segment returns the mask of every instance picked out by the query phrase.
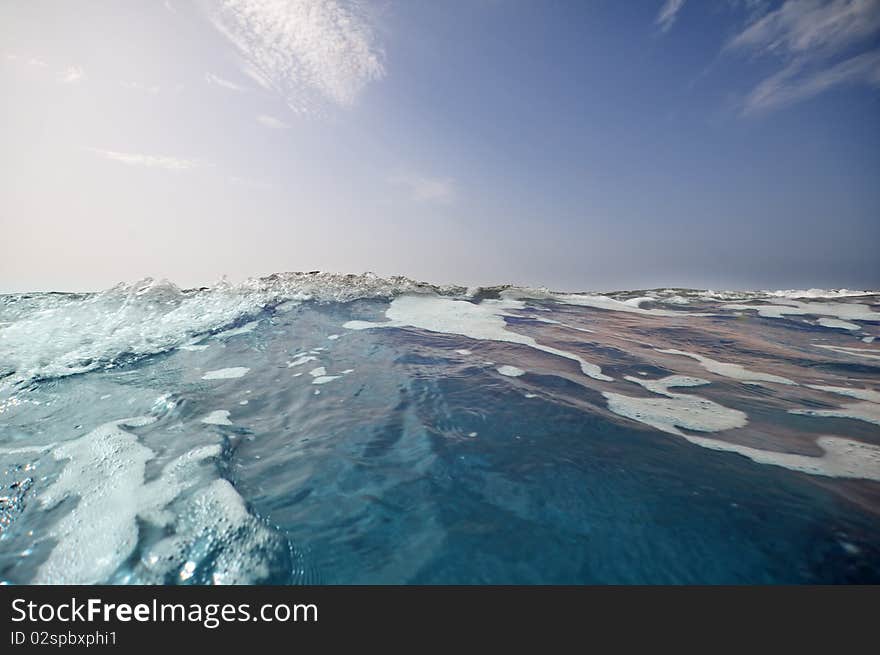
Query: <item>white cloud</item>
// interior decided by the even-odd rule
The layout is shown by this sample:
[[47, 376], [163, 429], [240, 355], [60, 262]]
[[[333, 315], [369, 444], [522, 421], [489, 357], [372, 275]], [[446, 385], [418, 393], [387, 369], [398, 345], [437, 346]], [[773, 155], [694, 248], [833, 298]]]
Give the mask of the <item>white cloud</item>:
[[837, 86], [856, 83], [863, 83], [874, 86], [880, 86], [880, 49], [852, 57], [834, 65], [805, 75], [800, 75], [801, 64], [797, 61], [764, 80], [747, 96], [744, 106], [744, 113], [753, 113], [777, 108], [810, 98]]
[[383, 54], [378, 44], [368, 15], [361, 3], [351, 0], [224, 0], [211, 14], [212, 23], [236, 48], [242, 59], [242, 69], [264, 87], [281, 95], [293, 110], [299, 112], [313, 112], [326, 100], [341, 106], [351, 106], [367, 83], [384, 77]]
[[727, 43], [727, 49], [746, 49], [759, 52], [794, 55], [808, 53], [813, 56], [821, 54], [834, 54], [843, 48], [868, 37], [880, 30], [880, 0], [787, 0], [778, 9], [767, 14], [751, 24]]
[[[74, 84], [80, 82], [86, 77], [83, 67], [71, 65], [64, 69], [57, 72], [57, 80], [62, 83], [67, 84]], [[19, 61], [35, 68], [46, 69], [50, 68], [49, 64], [43, 60], [36, 57], [32, 57], [24, 58], [13, 53], [6, 53], [4, 58], [10, 61]]]
[[853, 49], [862, 42], [875, 39], [880, 32], [880, 0], [787, 0], [779, 7], [752, 20], [743, 31], [734, 36], [724, 47], [725, 51], [777, 57], [782, 63], [782, 68], [763, 80], [747, 95], [743, 104], [743, 113], [747, 114], [779, 108], [816, 96], [832, 88], [847, 84], [863, 84], [877, 86], [880, 79], [880, 50], [874, 49], [854, 54]]
[[205, 74], [205, 80], [210, 84], [226, 89], [239, 92], [243, 91], [245, 88], [212, 73], [209, 72]]
[[266, 127], [273, 129], [286, 129], [290, 127], [288, 124], [277, 118], [269, 115], [262, 114], [257, 116], [257, 121]]
[[660, 28], [662, 32], [666, 32], [671, 28], [675, 21], [679, 12], [685, 4], [685, 0], [666, 0], [656, 18], [655, 22]]
[[421, 202], [432, 202], [447, 204], [453, 203], [457, 196], [455, 181], [449, 178], [428, 177], [416, 174], [407, 173], [394, 175], [388, 178], [389, 182], [406, 190], [411, 199]]
[[90, 148], [91, 151], [107, 159], [128, 165], [158, 168], [169, 170], [181, 171], [196, 168], [202, 165], [200, 161], [166, 156], [159, 156], [136, 153], [128, 153]]
[[70, 66], [59, 74], [59, 80], [63, 83], [70, 84], [77, 83], [85, 77], [85, 72], [80, 66]]

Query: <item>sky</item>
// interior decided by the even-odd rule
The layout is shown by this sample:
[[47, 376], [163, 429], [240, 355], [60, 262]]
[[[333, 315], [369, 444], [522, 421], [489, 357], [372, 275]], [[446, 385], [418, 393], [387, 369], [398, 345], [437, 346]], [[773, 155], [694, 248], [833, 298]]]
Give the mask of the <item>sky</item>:
[[880, 0], [593, 0], [377, 0], [77, 1], [4, 0], [0, 13], [0, 292], [97, 290], [149, 276], [191, 287], [285, 271], [377, 272], [433, 282], [481, 285], [510, 283], [576, 291], [680, 286], [711, 289], [880, 288]]

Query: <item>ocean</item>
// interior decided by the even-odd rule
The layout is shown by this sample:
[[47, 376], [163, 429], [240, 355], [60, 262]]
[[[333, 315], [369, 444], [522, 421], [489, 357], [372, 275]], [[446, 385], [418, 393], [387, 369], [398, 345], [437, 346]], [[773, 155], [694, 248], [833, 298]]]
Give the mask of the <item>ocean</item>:
[[576, 293], [508, 286], [468, 288], [365, 275], [289, 273], [188, 291], [151, 278], [98, 293], [37, 293], [0, 295], [0, 581], [10, 584], [738, 584], [880, 583], [880, 340], [880, 292], [839, 290], [735, 291], [672, 289]]

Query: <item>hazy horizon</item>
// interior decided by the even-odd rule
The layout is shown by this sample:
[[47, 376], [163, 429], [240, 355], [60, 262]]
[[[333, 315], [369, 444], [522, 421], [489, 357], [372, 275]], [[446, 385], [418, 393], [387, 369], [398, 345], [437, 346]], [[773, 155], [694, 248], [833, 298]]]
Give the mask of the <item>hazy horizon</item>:
[[99, 290], [150, 276], [188, 288], [288, 271], [377, 272], [435, 283], [490, 286], [504, 283], [576, 291], [677, 287], [723, 289], [880, 289], [880, 0], [778, 1], [747, 0], [543, 3], [520, 0], [423, 1], [239, 0], [192, 2], [169, 0], [163, 3], [7, 2], [0, 6], [0, 77], [5, 101], [0, 109], [0, 292]]

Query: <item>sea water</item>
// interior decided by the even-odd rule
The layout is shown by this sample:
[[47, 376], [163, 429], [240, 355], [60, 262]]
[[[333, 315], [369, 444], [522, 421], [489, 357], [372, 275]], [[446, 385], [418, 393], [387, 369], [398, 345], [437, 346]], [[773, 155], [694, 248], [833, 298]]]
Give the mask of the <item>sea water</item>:
[[8, 583], [283, 584], [880, 583], [880, 346], [880, 295], [842, 290], [743, 292], [666, 289], [611, 293], [557, 293], [539, 289], [438, 287], [401, 278], [320, 274], [284, 274], [191, 291], [151, 279], [93, 294], [0, 295], [0, 579]]

